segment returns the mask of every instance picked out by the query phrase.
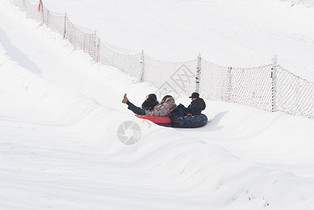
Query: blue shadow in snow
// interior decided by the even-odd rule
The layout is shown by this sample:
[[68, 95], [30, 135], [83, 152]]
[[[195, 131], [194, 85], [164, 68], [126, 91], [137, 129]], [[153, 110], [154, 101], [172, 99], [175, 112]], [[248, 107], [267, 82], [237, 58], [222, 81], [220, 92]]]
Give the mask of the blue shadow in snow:
[[36, 74], [39, 75], [41, 74], [41, 71], [36, 64], [29, 59], [27, 55], [22, 52], [17, 48], [13, 45], [12, 45], [10, 40], [5, 32], [0, 28], [0, 43], [2, 44], [6, 51], [6, 54], [19, 64], [21, 66], [26, 69], [27, 69]]
[[215, 117], [213, 119], [209, 120], [206, 126], [206, 128], [208, 128], [213, 131], [214, 130], [219, 130], [223, 128], [223, 126], [218, 126], [219, 123], [224, 116], [227, 112], [226, 110], [225, 112], [221, 112], [215, 115]]

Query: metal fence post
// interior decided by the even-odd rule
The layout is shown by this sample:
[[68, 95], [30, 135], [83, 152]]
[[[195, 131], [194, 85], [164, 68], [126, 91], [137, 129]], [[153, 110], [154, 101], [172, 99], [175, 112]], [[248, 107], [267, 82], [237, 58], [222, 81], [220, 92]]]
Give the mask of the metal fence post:
[[144, 50], [142, 50], [141, 55], [141, 62], [140, 60], [141, 68], [141, 74], [139, 80], [139, 82], [142, 82], [144, 79], [145, 65], [144, 54]]
[[66, 36], [66, 26], [67, 16], [65, 12], [64, 21], [64, 30], [63, 37], [65, 40]]
[[197, 67], [195, 79], [196, 83], [195, 89], [196, 90], [194, 91], [199, 93], [200, 80], [201, 72], [201, 54], [199, 54], [197, 58]]
[[276, 112], [277, 110], [277, 55], [275, 55], [272, 60], [271, 74], [272, 82], [272, 112]]

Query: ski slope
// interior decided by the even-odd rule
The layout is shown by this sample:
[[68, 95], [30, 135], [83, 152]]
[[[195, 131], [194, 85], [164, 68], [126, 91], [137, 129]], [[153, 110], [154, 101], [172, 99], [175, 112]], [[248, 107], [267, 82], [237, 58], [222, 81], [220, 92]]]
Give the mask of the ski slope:
[[278, 55], [278, 63], [283, 67], [307, 80], [313, 81], [314, 62], [312, 58], [314, 53], [314, 15], [313, 8], [307, 8], [303, 5], [297, 5], [291, 6], [291, 2], [275, 0], [163, 0], [156, 1], [131, 0], [108, 0], [104, 2], [95, 0], [84, 1], [44, 0], [45, 6], [51, 10], [61, 13], [66, 13], [70, 20], [88, 32], [96, 31], [102, 42], [114, 49], [123, 53], [139, 53], [143, 50], [152, 57], [165, 61], [183, 61], [195, 59], [200, 52], [204, 59], [223, 66], [244, 67], [250, 67], [270, 64], [274, 55]]
[[[125, 91], [132, 102], [139, 105], [148, 93], [155, 92], [157, 88], [147, 83], [136, 83], [135, 79], [114, 68], [93, 63], [90, 57], [79, 51], [74, 51], [70, 44], [57, 34], [29, 19], [7, 0], [1, 0], [0, 7], [0, 182], [0, 209], [249, 209], [314, 209], [314, 171], [313, 158], [314, 121], [281, 113], [270, 113], [234, 104], [208, 101], [205, 113], [211, 121], [201, 129], [175, 129], [160, 127], [134, 117], [121, 101]], [[191, 19], [184, 16], [186, 25], [192, 27], [199, 14], [195, 11], [202, 7], [200, 15], [205, 14], [208, 7], [220, 14], [219, 24], [234, 24], [224, 11], [232, 11], [239, 15], [238, 21], [246, 28], [250, 9], [265, 14], [272, 1], [273, 14], [283, 12], [279, 8], [290, 9], [277, 23], [279, 27], [286, 17], [294, 20], [291, 27], [292, 45], [286, 46], [287, 34], [279, 30], [264, 32], [280, 41], [278, 45], [279, 59], [283, 51], [283, 61], [295, 73], [314, 80], [313, 61], [308, 58], [313, 54], [313, 29], [304, 27], [311, 22], [310, 18], [314, 11], [301, 6], [290, 8], [288, 4], [269, 0], [264, 4], [260, 1], [253, 7], [252, 1], [240, 1], [234, 6], [227, 1], [176, 1], [167, 7], [163, 4], [137, 0], [138, 1], [107, 1], [106, 5], [96, 1], [74, 3], [70, 1], [62, 2], [47, 2], [58, 11], [67, 10], [68, 15], [83, 27], [99, 29], [111, 44], [124, 51], [135, 50], [142, 48], [147, 49], [148, 53], [160, 58], [183, 59], [200, 51], [202, 42], [185, 42], [194, 35], [184, 33], [185, 24], [177, 24], [175, 17], [169, 26], [164, 23], [170, 14], [177, 16], [190, 9]], [[226, 36], [211, 47], [215, 51], [204, 49], [205, 56], [220, 64], [249, 65], [267, 62], [269, 54], [262, 49], [250, 48], [258, 32], [247, 31], [245, 36]], [[124, 145], [119, 140], [117, 132], [120, 124], [128, 120], [137, 123], [141, 129], [141, 138], [135, 145]], [[156, 23], [142, 33], [143, 20], [148, 24], [157, 20], [151, 17], [156, 8], [160, 11], [164, 11]], [[216, 28], [217, 24], [206, 26], [206, 21], [198, 26], [204, 33], [203, 42], [206, 38], [206, 27]], [[258, 17], [250, 20], [253, 25], [270, 19]], [[249, 60], [236, 53], [252, 52]], [[233, 49], [226, 54], [226, 48], [222, 44], [230, 43]], [[177, 103], [189, 104], [188, 98], [180, 98]], [[213, 29], [218, 37], [226, 33]], [[152, 36], [157, 31], [162, 31], [163, 36]], [[245, 39], [248, 44], [245, 49], [241, 47]], [[294, 53], [286, 51], [287, 47], [292, 47]], [[140, 11], [147, 15], [142, 20]], [[170, 32], [159, 28], [170, 27]], [[181, 9], [174, 13], [176, 5]], [[177, 39], [177, 33], [185, 35]], [[308, 19], [305, 25], [298, 24]], [[106, 28], [101, 24], [106, 19]], [[98, 21], [88, 21], [98, 17]], [[139, 23], [138, 28], [131, 24]]]

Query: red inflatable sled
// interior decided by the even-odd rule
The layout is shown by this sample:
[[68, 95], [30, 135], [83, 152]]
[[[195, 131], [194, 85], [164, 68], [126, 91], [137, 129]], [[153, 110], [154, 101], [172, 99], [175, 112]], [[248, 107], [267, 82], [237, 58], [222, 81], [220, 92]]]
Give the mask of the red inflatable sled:
[[183, 128], [194, 128], [201, 127], [206, 125], [208, 120], [206, 115], [202, 114], [200, 115], [193, 115], [195, 116], [189, 115], [185, 117], [184, 118], [182, 122], [182, 120], [180, 121], [176, 120], [178, 119], [177, 116], [167, 117], [152, 116], [142, 115], [134, 115], [137, 117], [143, 119], [150, 120], [150, 121], [162, 126], [170, 127]]
[[156, 123], [156, 124], [168, 127], [171, 127], [171, 119], [168, 117], [151, 116], [145, 115], [134, 115], [137, 117], [141, 119], [151, 120], [150, 121], [155, 123]]

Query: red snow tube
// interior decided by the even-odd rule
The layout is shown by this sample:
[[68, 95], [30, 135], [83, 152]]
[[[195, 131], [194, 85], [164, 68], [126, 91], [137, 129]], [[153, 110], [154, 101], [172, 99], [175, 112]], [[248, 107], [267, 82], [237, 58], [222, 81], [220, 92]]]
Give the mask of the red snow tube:
[[168, 117], [151, 116], [145, 115], [134, 115], [137, 117], [142, 119], [146, 119], [151, 121], [157, 124], [166, 126], [169, 125], [170, 127], [171, 123], [171, 119]]

